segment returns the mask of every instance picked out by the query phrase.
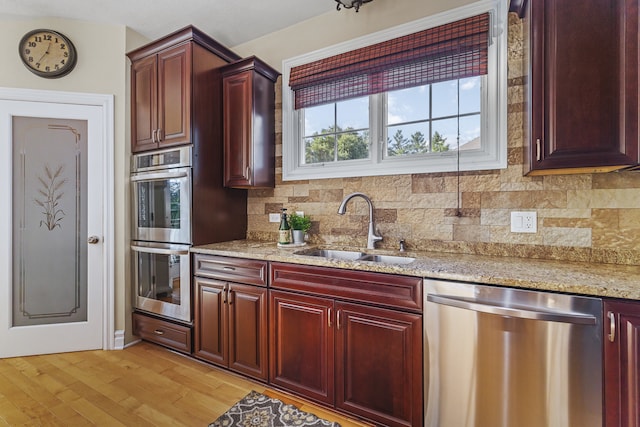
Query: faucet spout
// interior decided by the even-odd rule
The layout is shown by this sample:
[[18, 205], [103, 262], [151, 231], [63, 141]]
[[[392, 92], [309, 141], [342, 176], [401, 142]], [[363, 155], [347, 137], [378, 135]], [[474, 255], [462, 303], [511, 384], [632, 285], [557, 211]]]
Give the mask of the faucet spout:
[[369, 208], [369, 222], [367, 242], [367, 249], [375, 249], [375, 242], [383, 240], [383, 237], [377, 234], [376, 235], [374, 217], [373, 204], [371, 200], [368, 196], [364, 194], [359, 192], [355, 192], [346, 196], [340, 205], [337, 213], [340, 215], [344, 215], [346, 212], [346, 205], [352, 198], [356, 197], [360, 197], [364, 199], [367, 203]]

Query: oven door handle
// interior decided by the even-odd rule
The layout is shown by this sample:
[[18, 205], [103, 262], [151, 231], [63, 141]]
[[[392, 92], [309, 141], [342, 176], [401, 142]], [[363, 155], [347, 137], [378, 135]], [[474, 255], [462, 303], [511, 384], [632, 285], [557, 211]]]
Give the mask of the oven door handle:
[[153, 181], [170, 179], [174, 179], [187, 178], [189, 175], [188, 171], [180, 171], [178, 172], [167, 172], [147, 173], [143, 173], [136, 175], [131, 176], [131, 182], [148, 181]]
[[170, 249], [150, 247], [143, 246], [131, 245], [131, 249], [138, 252], [152, 253], [156, 254], [171, 255], [186, 255], [190, 252], [187, 250], [182, 250]]

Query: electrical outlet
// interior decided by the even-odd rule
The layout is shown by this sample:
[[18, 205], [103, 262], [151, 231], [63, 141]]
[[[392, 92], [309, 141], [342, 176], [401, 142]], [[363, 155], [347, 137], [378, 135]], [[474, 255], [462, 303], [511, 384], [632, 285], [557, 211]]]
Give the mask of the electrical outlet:
[[278, 213], [270, 213], [269, 216], [269, 222], [273, 223], [277, 223], [280, 222], [280, 214]]
[[537, 233], [537, 212], [511, 212], [511, 232], [518, 233]]

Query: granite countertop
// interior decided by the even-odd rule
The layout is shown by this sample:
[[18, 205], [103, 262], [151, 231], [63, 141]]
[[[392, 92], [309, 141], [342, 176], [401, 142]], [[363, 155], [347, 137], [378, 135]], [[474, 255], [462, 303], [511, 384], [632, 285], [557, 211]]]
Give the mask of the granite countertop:
[[239, 240], [192, 247], [190, 252], [197, 253], [290, 263], [407, 275], [428, 278], [450, 280], [578, 294], [640, 300], [640, 266], [583, 263], [559, 261], [432, 252], [416, 252], [408, 251], [402, 254], [396, 251], [372, 250], [357, 248], [332, 247], [329, 249], [352, 250], [387, 255], [402, 255], [417, 258], [413, 263], [403, 265], [358, 261], [338, 260], [312, 256], [300, 255], [295, 253], [315, 248], [313, 246], [280, 248], [275, 243], [256, 241]]

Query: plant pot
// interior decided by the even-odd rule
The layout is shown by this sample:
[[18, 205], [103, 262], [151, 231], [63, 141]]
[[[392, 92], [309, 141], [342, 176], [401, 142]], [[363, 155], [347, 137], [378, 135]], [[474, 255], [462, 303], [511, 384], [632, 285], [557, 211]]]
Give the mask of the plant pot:
[[291, 243], [298, 244], [304, 243], [305, 239], [305, 232], [302, 230], [292, 230], [292, 234], [293, 242]]

